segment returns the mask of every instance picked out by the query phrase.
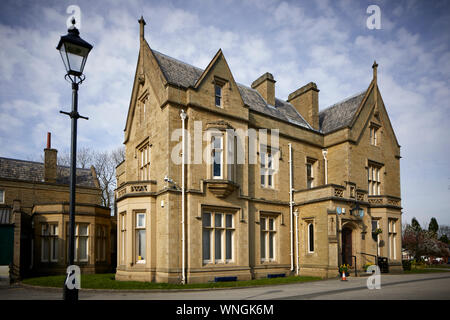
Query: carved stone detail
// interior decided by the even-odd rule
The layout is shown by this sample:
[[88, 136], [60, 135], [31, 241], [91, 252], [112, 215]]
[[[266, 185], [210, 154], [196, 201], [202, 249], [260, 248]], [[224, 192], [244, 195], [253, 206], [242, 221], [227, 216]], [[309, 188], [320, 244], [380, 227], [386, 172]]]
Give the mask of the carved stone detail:
[[131, 192], [146, 192], [147, 190], [147, 186], [145, 185], [137, 185], [135, 186], [131, 186]]

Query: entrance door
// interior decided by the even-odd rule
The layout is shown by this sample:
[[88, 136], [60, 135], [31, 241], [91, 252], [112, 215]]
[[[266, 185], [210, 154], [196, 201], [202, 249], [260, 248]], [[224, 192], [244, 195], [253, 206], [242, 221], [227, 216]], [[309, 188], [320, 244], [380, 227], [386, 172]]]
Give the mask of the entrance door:
[[344, 228], [342, 231], [342, 258], [343, 264], [348, 264], [352, 267], [352, 230], [348, 228]]

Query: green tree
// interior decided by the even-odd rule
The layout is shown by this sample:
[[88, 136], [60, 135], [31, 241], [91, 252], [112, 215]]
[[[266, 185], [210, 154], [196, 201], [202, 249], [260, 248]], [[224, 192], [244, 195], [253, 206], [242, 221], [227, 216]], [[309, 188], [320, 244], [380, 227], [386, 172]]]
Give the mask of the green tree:
[[447, 236], [448, 235], [443, 234], [445, 235], [443, 235], [439, 238], [439, 242], [440, 241], [446, 244], [449, 244], [449, 240]]
[[437, 222], [436, 218], [432, 217], [430, 221], [429, 228], [428, 226], [428, 231], [435, 237], [437, 237], [438, 229], [439, 231], [439, 226]]
[[417, 232], [422, 231], [422, 229], [419, 223], [415, 217], [413, 219], [412, 217], [411, 225], [412, 229]]

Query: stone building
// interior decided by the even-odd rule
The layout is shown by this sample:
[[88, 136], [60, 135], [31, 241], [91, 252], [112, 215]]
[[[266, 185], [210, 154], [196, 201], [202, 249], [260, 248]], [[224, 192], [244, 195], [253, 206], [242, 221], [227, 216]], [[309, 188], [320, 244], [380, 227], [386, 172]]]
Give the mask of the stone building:
[[[50, 133], [48, 137], [47, 147], [44, 151], [44, 163], [5, 158], [0, 158], [0, 218], [4, 225], [9, 225], [14, 229], [13, 246], [13, 256], [10, 265], [12, 278], [22, 277], [34, 274], [48, 274], [65, 273], [68, 261], [69, 188], [70, 168], [57, 165], [57, 150], [50, 147]], [[111, 265], [115, 263], [116, 252], [111, 261], [111, 252], [115, 247], [115, 217], [111, 217], [109, 208], [101, 206], [101, 191], [94, 167], [88, 169], [76, 168], [77, 179], [75, 221], [76, 225], [75, 244], [75, 264], [79, 265], [83, 273], [112, 271]]]
[[[337, 275], [339, 265], [345, 263], [361, 271], [365, 263], [373, 263], [377, 257], [387, 257], [390, 271], [401, 271], [400, 149], [377, 84], [377, 63], [373, 65], [373, 79], [365, 90], [318, 112], [319, 88], [311, 82], [292, 92], [285, 101], [276, 97], [275, 78], [267, 72], [248, 86], [236, 82], [223, 54], [220, 49], [205, 69], [200, 69], [153, 50], [143, 36], [145, 21], [140, 18], [140, 49], [124, 134], [126, 160], [117, 167], [117, 191], [118, 266], [115, 279], [166, 282], [204, 282], [235, 278], [240, 280], [294, 274], [333, 277]], [[184, 140], [185, 158], [182, 162], [183, 144]], [[183, 135], [180, 130], [184, 127], [187, 132]]]

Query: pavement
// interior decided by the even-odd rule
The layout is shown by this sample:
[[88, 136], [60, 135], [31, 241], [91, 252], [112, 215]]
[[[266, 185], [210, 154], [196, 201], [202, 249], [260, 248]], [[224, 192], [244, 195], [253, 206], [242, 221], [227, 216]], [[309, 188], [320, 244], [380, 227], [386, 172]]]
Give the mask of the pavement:
[[[403, 300], [450, 300], [450, 271], [440, 273], [414, 274], [381, 274], [380, 289], [368, 289], [367, 284], [368, 277], [358, 277], [350, 276], [346, 282], [338, 279], [330, 279], [312, 282], [243, 288], [180, 290], [127, 290], [129, 291], [81, 289], [79, 293], [79, 300], [274, 300]], [[26, 286], [21, 284], [16, 284], [6, 288], [0, 288], [0, 300], [62, 300], [62, 289], [56, 288], [42, 288]]]

